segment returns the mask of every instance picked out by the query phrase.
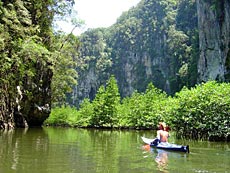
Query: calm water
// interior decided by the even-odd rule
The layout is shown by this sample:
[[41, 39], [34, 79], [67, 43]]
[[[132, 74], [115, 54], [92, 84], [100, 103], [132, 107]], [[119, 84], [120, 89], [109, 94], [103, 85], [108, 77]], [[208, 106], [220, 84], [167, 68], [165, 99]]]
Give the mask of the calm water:
[[169, 172], [176, 173], [194, 172], [201, 173], [219, 173], [230, 172], [230, 143], [219, 143], [196, 141], [181, 141], [177, 140], [172, 136], [170, 142], [181, 144], [189, 144], [191, 152], [188, 154], [173, 152], [166, 152], [162, 150], [155, 150], [143, 145], [140, 136], [153, 137], [154, 131], [121, 131], [99, 130], [95, 130], [63, 128], [40, 128], [38, 129], [18, 130], [7, 132], [0, 132], [0, 173], [89, 173], [149, 173], [160, 172], [165, 173]]

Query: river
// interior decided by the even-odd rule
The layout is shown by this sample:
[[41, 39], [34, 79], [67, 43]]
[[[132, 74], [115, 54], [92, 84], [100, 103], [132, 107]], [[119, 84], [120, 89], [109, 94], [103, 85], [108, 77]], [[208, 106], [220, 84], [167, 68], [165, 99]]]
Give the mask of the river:
[[222, 142], [192, 141], [194, 140], [177, 140], [172, 133], [169, 142], [186, 145], [189, 144], [190, 148], [190, 153], [167, 152], [163, 150], [157, 150], [144, 145], [141, 140], [141, 136], [149, 137], [151, 138], [155, 135], [155, 131], [115, 130], [76, 129], [72, 128], [56, 128], [47, 127], [43, 128], [39, 128], [19, 129], [11, 131], [0, 131], [0, 173], [89, 173], [147, 173], [151, 172], [172, 173], [225, 173], [230, 172], [230, 143]]

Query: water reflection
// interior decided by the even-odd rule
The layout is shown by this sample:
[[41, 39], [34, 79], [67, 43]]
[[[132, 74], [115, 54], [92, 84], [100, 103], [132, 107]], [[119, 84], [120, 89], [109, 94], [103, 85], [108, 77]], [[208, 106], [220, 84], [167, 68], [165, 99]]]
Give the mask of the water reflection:
[[157, 150], [157, 155], [155, 159], [156, 163], [158, 164], [158, 168], [159, 170], [164, 172], [167, 173], [168, 171], [167, 172], [168, 160], [168, 154], [167, 152], [163, 150], [157, 149], [156, 152]]
[[[142, 148], [147, 152], [144, 152], [145, 156], [144, 156], [145, 158], [151, 156], [149, 157], [153, 157], [154, 162], [156, 163], [156, 167], [158, 171], [162, 173], [166, 173], [171, 172], [168, 170], [172, 170], [172, 168], [174, 163], [171, 162], [171, 166], [169, 161], [176, 160], [181, 161], [182, 158], [186, 160], [188, 155], [186, 153], [176, 152], [168, 151], [160, 149], [154, 148], [155, 147], [150, 147], [150, 145], [143, 145]], [[175, 168], [173, 168], [173, 169], [177, 169]]]
[[[32, 134], [30, 129], [19, 129], [15, 130], [7, 131], [2, 131], [0, 134], [0, 141], [1, 145], [0, 152], [0, 162], [1, 160], [0, 167], [0, 172], [9, 172], [19, 170], [25, 173], [27, 169], [31, 170], [40, 168], [39, 161], [39, 159], [42, 158], [43, 163], [46, 163], [47, 161], [48, 141], [48, 138], [44, 131], [40, 129], [33, 129], [33, 130]], [[44, 168], [47, 165], [43, 164]]]
[[[147, 131], [106, 130], [84, 129], [58, 128], [44, 128], [36, 129], [32, 128], [24, 131], [24, 129], [19, 129], [12, 131], [0, 132], [0, 173], [50, 173], [80, 173], [84, 172], [91, 173], [95, 173], [112, 172], [110, 173], [127, 172], [137, 173], [144, 172], [159, 172], [163, 173], [172, 172], [184, 172], [191, 173], [204, 171], [209, 172], [227, 172], [230, 168], [230, 156], [229, 143], [212, 143], [200, 141], [172, 141], [176, 143], [189, 143], [192, 151], [188, 154], [177, 152], [171, 152], [153, 148], [148, 145], [144, 146], [140, 136], [149, 136], [153, 133]], [[143, 146], [144, 149], [139, 148]]]
[[157, 166], [158, 170], [164, 173], [168, 173], [167, 169], [168, 163], [168, 152], [164, 150], [153, 148], [146, 144], [146, 146], [145, 144], [142, 148], [146, 151], [151, 152], [149, 153], [153, 154], [155, 162], [157, 163]]

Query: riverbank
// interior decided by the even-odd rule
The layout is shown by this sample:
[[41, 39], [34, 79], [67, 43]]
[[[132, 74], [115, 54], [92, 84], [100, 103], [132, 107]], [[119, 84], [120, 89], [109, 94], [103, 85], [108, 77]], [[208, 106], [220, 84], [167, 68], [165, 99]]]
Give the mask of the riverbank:
[[171, 128], [177, 132], [177, 137], [181, 138], [200, 139], [206, 139], [212, 141], [230, 141], [230, 92], [230, 84], [213, 82], [212, 81], [197, 86], [191, 89], [185, 88], [178, 92], [174, 97], [168, 96], [164, 93], [150, 84], [144, 93], [135, 92], [132, 96], [118, 101], [120, 99], [117, 95], [118, 90], [115, 92], [110, 88], [109, 92], [106, 87], [98, 92], [95, 100], [91, 101], [87, 99], [84, 100], [79, 109], [68, 106], [57, 107], [53, 109], [49, 118], [44, 123], [44, 125], [53, 126], [62, 126], [86, 128], [99, 128], [150, 129], [156, 129], [159, 121], [165, 121]]

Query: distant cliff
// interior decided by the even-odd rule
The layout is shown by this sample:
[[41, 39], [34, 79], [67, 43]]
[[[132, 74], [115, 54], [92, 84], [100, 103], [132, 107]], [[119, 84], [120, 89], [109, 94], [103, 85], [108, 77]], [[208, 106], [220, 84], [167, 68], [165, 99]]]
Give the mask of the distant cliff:
[[80, 53], [82, 58], [88, 65], [83, 69], [78, 69], [80, 76], [78, 84], [75, 89], [74, 93], [76, 105], [85, 97], [93, 99], [100, 84], [103, 85], [110, 75], [113, 73], [118, 81], [119, 88], [122, 96], [127, 96], [131, 94], [136, 90], [140, 92], [145, 90], [146, 86], [151, 82], [157, 87], [165, 91], [169, 94], [173, 94], [178, 91], [184, 86], [191, 87], [200, 82], [210, 80], [229, 81], [230, 77], [230, 56], [229, 49], [230, 45], [229, 40], [229, 18], [230, 2], [226, 0], [221, 1], [215, 0], [208, 1], [206, 0], [182, 0], [178, 1], [170, 0], [142, 0], [137, 6], [122, 14], [114, 25], [108, 28], [101, 28], [89, 30], [81, 35], [81, 40], [82, 44]]
[[197, 3], [198, 18], [199, 24], [199, 34], [200, 56], [198, 66], [198, 75], [199, 81], [215, 80], [222, 81], [230, 81], [230, 0], [212, 0], [210, 1], [198, 0]]

